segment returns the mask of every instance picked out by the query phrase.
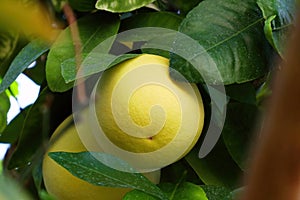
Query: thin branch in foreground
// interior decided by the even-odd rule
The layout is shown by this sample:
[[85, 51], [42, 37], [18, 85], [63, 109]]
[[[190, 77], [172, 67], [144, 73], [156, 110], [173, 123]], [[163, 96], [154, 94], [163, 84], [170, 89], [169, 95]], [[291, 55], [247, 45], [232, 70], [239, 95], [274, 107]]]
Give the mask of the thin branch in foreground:
[[[63, 11], [66, 17], [69, 24], [72, 39], [74, 42], [75, 55], [76, 71], [78, 73], [80, 73], [80, 68], [82, 61], [82, 45], [79, 32], [77, 21], [76, 17], [72, 9], [68, 3], [66, 3], [63, 7]], [[77, 80], [77, 88], [76, 86], [77, 92], [77, 97], [80, 103], [84, 105], [88, 100], [87, 100], [84, 82], [84, 79], [81, 79]]]
[[268, 110], [265, 123], [261, 133], [261, 138], [259, 138], [258, 145], [253, 148], [252, 154], [254, 158], [251, 163], [249, 172], [246, 178], [246, 187], [240, 198], [242, 200], [300, 200], [300, 78], [300, 18], [299, 14], [296, 21], [296, 27], [289, 42], [286, 55], [286, 62], [282, 64], [282, 68], [277, 74], [275, 78], [273, 93], [268, 105]]

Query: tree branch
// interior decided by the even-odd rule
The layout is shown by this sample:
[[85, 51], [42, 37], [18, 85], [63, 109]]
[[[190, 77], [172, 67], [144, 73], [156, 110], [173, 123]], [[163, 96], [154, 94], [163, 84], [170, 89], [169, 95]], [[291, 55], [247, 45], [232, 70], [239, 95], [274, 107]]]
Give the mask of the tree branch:
[[296, 27], [287, 49], [286, 58], [286, 62], [282, 63], [282, 69], [276, 74], [273, 93], [268, 105], [268, 111], [266, 117], [266, 121], [262, 130], [257, 146], [255, 146], [252, 153], [254, 158], [250, 166], [250, 170], [246, 180], [246, 188], [240, 199], [245, 200], [298, 200], [300, 199], [300, 16], [298, 16], [296, 23]]

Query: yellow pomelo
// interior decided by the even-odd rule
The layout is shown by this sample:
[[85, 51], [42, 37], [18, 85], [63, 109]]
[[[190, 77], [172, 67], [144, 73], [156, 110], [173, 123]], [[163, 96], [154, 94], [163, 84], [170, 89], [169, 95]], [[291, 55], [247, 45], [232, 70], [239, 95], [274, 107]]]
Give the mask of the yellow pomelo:
[[[171, 78], [169, 74], [169, 60], [163, 57], [154, 55], [144, 54], [126, 61], [112, 68], [105, 71], [100, 78], [98, 83], [94, 91], [95, 97], [91, 111], [92, 115], [90, 122], [94, 120], [93, 127], [95, 139], [102, 148], [106, 152], [121, 158], [126, 161], [137, 169], [144, 172], [159, 169], [178, 160], [188, 153], [195, 144], [200, 136], [203, 127], [204, 119], [204, 111], [202, 99], [197, 86], [186, 81], [176, 81]], [[88, 144], [85, 145], [89, 148]]]
[[[77, 129], [84, 131], [88, 133], [90, 129], [87, 125], [83, 123], [74, 125], [73, 118], [74, 117], [70, 116], [59, 126], [50, 139], [51, 145], [48, 151], [45, 155], [43, 162], [43, 175], [45, 186], [48, 192], [53, 195], [60, 200], [93, 200], [97, 199], [106, 200], [121, 200], [125, 193], [131, 189], [125, 188], [116, 188], [97, 186], [93, 185], [78, 178], [74, 176], [65, 169], [50, 158], [47, 154], [49, 152], [65, 151], [66, 152], [77, 152], [88, 151], [82, 143], [78, 135]], [[155, 183], [158, 183], [160, 178], [160, 171], [155, 171], [153, 172], [144, 174], [148, 179]], [[94, 151], [103, 151], [95, 142], [92, 149]], [[90, 141], [89, 144], [93, 144], [93, 141], [88, 138], [85, 139]], [[63, 134], [58, 135], [61, 131]]]

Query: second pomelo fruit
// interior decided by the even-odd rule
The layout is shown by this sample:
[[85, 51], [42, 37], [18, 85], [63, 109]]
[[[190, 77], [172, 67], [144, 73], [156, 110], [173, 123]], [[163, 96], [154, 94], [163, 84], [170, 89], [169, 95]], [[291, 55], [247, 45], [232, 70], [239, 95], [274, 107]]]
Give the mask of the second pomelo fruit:
[[[61, 166], [50, 158], [47, 154], [49, 152], [56, 152], [60, 151], [69, 152], [82, 152], [87, 150], [79, 138], [77, 130], [84, 131], [87, 133], [90, 131], [90, 127], [83, 123], [76, 123], [76, 129], [71, 115], [59, 126], [52, 136], [50, 140], [52, 143], [45, 156], [43, 162], [43, 175], [45, 186], [48, 192], [59, 200], [92, 200], [96, 199], [107, 200], [121, 200], [125, 193], [131, 190], [127, 188], [117, 188], [98, 186], [93, 185], [74, 176]], [[144, 174], [148, 179], [155, 183], [158, 183], [160, 178], [160, 171], [155, 171], [151, 173]], [[89, 138], [85, 138], [93, 147], [93, 151], [103, 151], [97, 144], [93, 142], [93, 140]], [[57, 134], [61, 133], [61, 135]]]
[[104, 72], [101, 77], [95, 90], [95, 100], [93, 109], [94, 115], [91, 120], [96, 119], [93, 128], [97, 136], [95, 138], [104, 151], [123, 159], [140, 171], [151, 171], [161, 168], [178, 160], [188, 153], [197, 141], [202, 131], [204, 120], [204, 110], [201, 96], [196, 85], [183, 81], [176, 81], [171, 78], [169, 74], [169, 60], [163, 57], [154, 55], [144, 54], [132, 59], [128, 60]]

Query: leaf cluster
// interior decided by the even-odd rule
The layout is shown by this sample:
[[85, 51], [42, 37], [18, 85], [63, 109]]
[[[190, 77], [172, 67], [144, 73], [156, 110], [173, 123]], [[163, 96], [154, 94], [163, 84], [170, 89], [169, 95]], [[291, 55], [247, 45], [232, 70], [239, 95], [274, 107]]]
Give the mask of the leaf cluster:
[[[82, 61], [82, 78], [94, 75], [123, 61], [134, 57], [141, 53], [152, 53], [170, 58], [170, 67], [177, 70], [189, 81], [196, 83], [203, 96], [206, 113], [209, 119], [212, 105], [219, 103], [212, 101], [207, 90], [207, 84], [225, 84], [227, 100], [226, 118], [221, 137], [212, 151], [204, 159], [197, 156], [205, 134], [205, 128], [198, 143], [186, 157], [163, 169], [161, 182], [157, 187], [140, 174], [125, 174], [106, 167], [87, 153], [74, 154], [61, 152], [51, 154], [52, 158], [76, 176], [94, 184], [95, 180], [103, 185], [114, 187], [129, 187], [135, 189], [125, 195], [124, 199], [171, 199], [228, 200], [233, 198], [238, 188], [244, 187], [239, 178], [246, 172], [247, 163], [252, 161], [247, 152], [256, 139], [255, 131], [261, 126], [259, 122], [263, 108], [263, 101], [271, 95], [270, 84], [273, 72], [278, 70], [277, 61], [284, 60], [285, 46], [292, 30], [296, 7], [295, 0], [203, 0], [135, 0], [131, 1], [117, 0], [48, 0], [42, 1], [32, 0], [26, 1], [16, 0], [12, 3], [23, 3], [25, 9], [30, 9], [32, 4], [42, 3], [51, 19], [54, 31], [53, 40], [45, 40], [37, 34], [30, 34], [13, 26], [9, 29], [0, 29], [0, 142], [12, 144], [3, 163], [3, 174], [11, 174], [34, 197], [42, 199], [52, 199], [44, 189], [41, 172], [41, 163], [49, 138], [58, 125], [72, 112], [72, 91], [78, 75], [78, 61]], [[202, 49], [181, 42], [175, 39], [169, 42], [175, 44], [177, 49], [189, 56], [189, 60], [184, 59], [178, 55], [164, 50], [150, 48], [145, 41], [137, 36], [131, 44], [116, 40], [116, 34], [141, 27], [162, 28], [177, 31], [190, 37], [200, 45]], [[39, 95], [35, 103], [25, 108], [7, 125], [7, 114], [10, 107], [9, 98], [18, 98], [15, 80], [22, 72], [41, 87]], [[154, 32], [149, 32], [147, 41], [166, 41], [169, 35], [158, 35]], [[70, 14], [65, 11], [66, 6], [70, 6], [77, 19], [76, 23], [69, 23]], [[210, 60], [204, 60], [201, 66], [193, 66], [190, 61], [200, 59], [209, 54]], [[102, 48], [94, 55], [94, 49], [100, 45]], [[216, 118], [214, 122], [217, 126], [220, 119]], [[28, 68], [32, 63], [36, 63], [33, 68]], [[12, 195], [4, 193], [0, 190], [0, 195]], [[217, 78], [220, 74], [222, 78], [222, 82]], [[21, 14], [29, 11], [19, 10]], [[89, 175], [81, 177], [80, 173]], [[75, 42], [80, 37], [80, 43]], [[18, 20], [17, 16], [11, 20]], [[12, 21], [13, 25], [19, 21]], [[79, 32], [74, 35], [74, 30]]]

